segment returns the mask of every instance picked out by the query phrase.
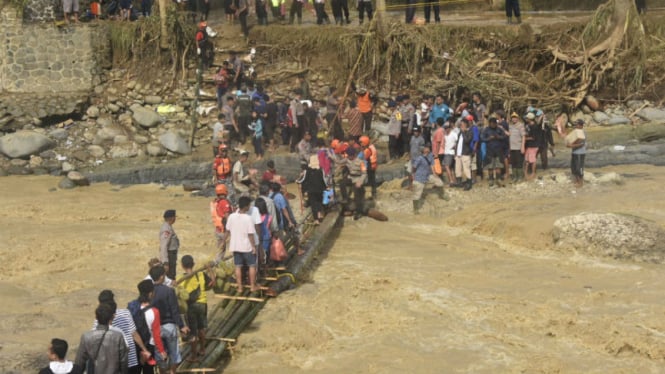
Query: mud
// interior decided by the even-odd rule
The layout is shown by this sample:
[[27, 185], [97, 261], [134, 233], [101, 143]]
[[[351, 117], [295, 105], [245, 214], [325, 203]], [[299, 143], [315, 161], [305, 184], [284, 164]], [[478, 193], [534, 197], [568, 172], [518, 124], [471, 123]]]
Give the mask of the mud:
[[[665, 208], [660, 192], [665, 181], [665, 169], [649, 166], [603, 168], [602, 173], [619, 172], [626, 176], [623, 184], [588, 184], [577, 192], [567, 184], [532, 184], [495, 190], [479, 187], [468, 193], [449, 191], [452, 199], [444, 203], [429, 195], [425, 215], [412, 216], [408, 193], [386, 187], [380, 192], [379, 208], [391, 218], [388, 222], [347, 220], [339, 238], [307, 282], [271, 301], [239, 340], [227, 373], [267, 371], [275, 373], [321, 372], [326, 373], [555, 372], [578, 373], [660, 372], [665, 354], [662, 279], [665, 272], [662, 266], [624, 262], [578, 254], [551, 245], [550, 228], [556, 218], [583, 211], [630, 213], [664, 224]], [[91, 327], [98, 291], [111, 288], [122, 306], [134, 297], [136, 284], [147, 272], [147, 260], [157, 254], [157, 235], [163, 209], [172, 208], [179, 210], [175, 228], [184, 246], [180, 254], [191, 253], [198, 262], [214, 254], [207, 199], [190, 197], [179, 188], [151, 184], [122, 188], [102, 183], [74, 190], [50, 192], [58, 180], [51, 177], [6, 177], [0, 185], [0, 255], [3, 260], [0, 288], [2, 294], [0, 372], [32, 372], [46, 361], [45, 351], [52, 336], [69, 340], [72, 359], [81, 333]]]

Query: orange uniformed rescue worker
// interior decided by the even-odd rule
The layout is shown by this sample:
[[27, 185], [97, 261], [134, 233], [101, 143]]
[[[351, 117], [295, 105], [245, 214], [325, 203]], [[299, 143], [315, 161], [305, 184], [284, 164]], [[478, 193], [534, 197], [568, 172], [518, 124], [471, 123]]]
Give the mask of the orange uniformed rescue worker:
[[372, 199], [376, 199], [376, 193], [377, 189], [376, 184], [376, 171], [378, 167], [378, 156], [377, 151], [374, 145], [370, 143], [370, 138], [367, 136], [360, 136], [359, 142], [363, 150], [364, 155], [364, 159], [367, 165], [367, 179], [368, 183], [371, 188], [371, 195]]
[[218, 152], [213, 163], [213, 173], [214, 177], [213, 179], [214, 183], [218, 185], [220, 184], [225, 185], [227, 189], [227, 193], [226, 195], [229, 201], [233, 204], [234, 198], [234, 191], [232, 181], [232, 170], [233, 164], [228, 154], [228, 146], [224, 143], [220, 144]]
[[228, 190], [225, 184], [220, 184], [215, 187], [215, 191], [217, 196], [210, 204], [210, 210], [213, 223], [215, 227], [215, 235], [217, 239], [217, 245], [218, 249], [222, 249], [226, 220], [232, 211], [232, 207], [231, 204], [227, 198]]

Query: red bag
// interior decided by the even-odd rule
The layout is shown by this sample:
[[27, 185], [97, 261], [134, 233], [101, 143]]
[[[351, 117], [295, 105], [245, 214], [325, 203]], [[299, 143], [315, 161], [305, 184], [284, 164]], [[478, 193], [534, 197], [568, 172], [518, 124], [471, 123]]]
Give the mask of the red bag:
[[282, 241], [279, 237], [274, 236], [271, 241], [270, 252], [270, 259], [276, 262], [280, 262], [286, 260], [288, 256], [287, 252]]

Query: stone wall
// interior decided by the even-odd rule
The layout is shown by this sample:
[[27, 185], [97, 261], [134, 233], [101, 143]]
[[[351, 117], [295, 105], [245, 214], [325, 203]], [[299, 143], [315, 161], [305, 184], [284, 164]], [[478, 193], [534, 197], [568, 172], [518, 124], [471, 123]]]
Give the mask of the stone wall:
[[0, 46], [0, 91], [15, 92], [54, 92], [90, 90], [94, 84], [98, 84], [102, 68], [110, 66], [110, 46], [107, 29], [97, 24], [80, 24], [73, 26], [58, 27], [51, 23], [24, 23], [10, 7], [4, 7], [0, 12]]
[[23, 15], [24, 22], [50, 22], [62, 17], [63, 8], [61, 0], [27, 0]]

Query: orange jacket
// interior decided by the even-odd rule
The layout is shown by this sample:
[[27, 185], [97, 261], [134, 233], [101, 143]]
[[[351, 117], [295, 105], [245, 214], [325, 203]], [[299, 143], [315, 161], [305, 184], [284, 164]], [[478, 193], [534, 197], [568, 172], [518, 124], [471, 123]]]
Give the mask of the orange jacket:
[[221, 198], [223, 199], [216, 199], [210, 203], [210, 209], [212, 220], [217, 232], [225, 232], [225, 222], [232, 210], [230, 204], [228, 200]]
[[367, 113], [372, 111], [372, 106], [369, 92], [367, 92], [363, 95], [358, 95], [358, 99], [357, 106], [358, 110], [362, 113]]
[[364, 150], [364, 158], [367, 162], [370, 169], [372, 170], [376, 170], [378, 166], [377, 152], [375, 147], [372, 143], [366, 148]]

